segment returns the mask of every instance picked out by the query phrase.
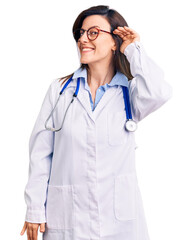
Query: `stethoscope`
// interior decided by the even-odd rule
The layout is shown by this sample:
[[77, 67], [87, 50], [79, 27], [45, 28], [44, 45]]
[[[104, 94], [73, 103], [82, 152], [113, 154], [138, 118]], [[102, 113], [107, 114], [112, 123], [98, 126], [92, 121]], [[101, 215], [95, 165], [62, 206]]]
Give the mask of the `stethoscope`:
[[[130, 99], [129, 95], [128, 88], [124, 86], [122, 86], [122, 88], [124, 99], [126, 115], [126, 118], [125, 127], [127, 131], [134, 132], [137, 128], [137, 124], [132, 118], [131, 108], [130, 103]], [[77, 79], [77, 86], [75, 91], [72, 97], [72, 99], [68, 106], [63, 118], [62, 122], [61, 127], [57, 129], [52, 127], [47, 126], [47, 123], [53, 114], [54, 111], [60, 98], [60, 97], [65, 89], [72, 80], [72, 76], [66, 83], [62, 89], [59, 94], [59, 96], [53, 109], [47, 119], [45, 123], [45, 127], [46, 129], [51, 131], [56, 132], [60, 131], [62, 129], [65, 117], [69, 107], [72, 102], [74, 101], [75, 97], [77, 97], [79, 90], [80, 82], [80, 78]]]

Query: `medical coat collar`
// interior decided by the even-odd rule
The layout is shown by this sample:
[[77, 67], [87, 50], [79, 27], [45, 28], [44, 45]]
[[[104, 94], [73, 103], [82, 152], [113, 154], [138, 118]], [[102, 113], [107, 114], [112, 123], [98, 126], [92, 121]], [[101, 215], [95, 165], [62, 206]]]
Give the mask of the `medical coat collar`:
[[[129, 86], [128, 79], [125, 75], [118, 71], [116, 73], [109, 84], [106, 85], [111, 86], [119, 85], [127, 87]], [[87, 71], [86, 67], [85, 69], [80, 68], [75, 71], [73, 76], [72, 77], [73, 81], [79, 77], [81, 77], [85, 79], [85, 87], [86, 89], [87, 79]]]
[[[117, 91], [122, 91], [121, 86], [114, 87], [110, 87], [108, 91], [108, 94], [104, 94], [102, 98], [97, 105], [94, 111], [93, 112], [90, 106], [90, 101], [89, 96], [87, 91], [80, 91], [85, 89], [85, 85], [84, 81], [81, 81], [80, 86], [80, 90], [78, 94], [77, 98], [84, 108], [88, 114], [90, 118], [94, 122], [96, 121], [98, 117], [101, 113], [103, 108], [106, 107], [107, 103], [114, 97]], [[87, 71], [88, 70], [79, 68], [74, 73], [72, 77], [72, 81], [70, 82], [66, 88], [67, 89], [73, 87], [71, 88], [76, 88], [77, 84], [77, 79], [83, 77], [81, 78], [87, 79]], [[119, 72], [117, 72], [113, 78], [111, 82], [112, 85], [114, 81], [116, 82], [120, 81], [120, 83], [124, 86], [129, 86], [129, 83], [125, 75]], [[62, 88], [61, 86], [61, 88], [60, 91]]]

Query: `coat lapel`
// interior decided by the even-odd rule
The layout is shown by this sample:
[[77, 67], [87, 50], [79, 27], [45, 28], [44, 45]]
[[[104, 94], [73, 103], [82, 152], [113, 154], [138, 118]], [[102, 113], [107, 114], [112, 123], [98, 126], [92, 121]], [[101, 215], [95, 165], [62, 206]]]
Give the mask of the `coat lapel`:
[[[102, 111], [105, 106], [111, 101], [111, 99], [115, 97], [119, 88], [113, 87], [110, 88], [106, 90], [104, 94], [97, 105], [94, 111], [92, 111], [90, 101], [89, 94], [87, 90], [85, 89], [83, 81], [80, 81], [80, 86], [79, 91], [77, 96], [77, 100], [81, 103], [82, 106], [86, 111], [92, 121], [95, 122], [98, 117]], [[69, 85], [67, 88], [69, 88], [73, 87], [75, 92], [77, 83], [77, 79], [73, 79], [73, 80]]]
[[[95, 121], [91, 107], [89, 96], [89, 93], [85, 90], [83, 81], [80, 81], [80, 85], [77, 97], [74, 101], [76, 100], [79, 101], [83, 108], [85, 109], [92, 121]], [[75, 92], [77, 84], [77, 79], [73, 79], [67, 87], [66, 90], [69, 88], [73, 88], [73, 92]]]
[[90, 101], [89, 94], [86, 89], [85, 91], [84, 83], [81, 80], [80, 85], [80, 87], [77, 98], [80, 102], [84, 108], [87, 112], [90, 118], [95, 122], [100, 114], [101, 114], [103, 110], [110, 101], [115, 97], [116, 97], [116, 94], [120, 91], [120, 87], [112, 87], [106, 90], [104, 94], [95, 108], [95, 109], [96, 110], [92, 111]]
[[[105, 106], [121, 91], [122, 91], [121, 87], [120, 86], [116, 87], [111, 87], [107, 89], [97, 105], [94, 111], [92, 111], [91, 107], [89, 94], [85, 87], [84, 81], [80, 81], [80, 86], [79, 91], [77, 96], [77, 100], [81, 103], [82, 106], [86, 111], [92, 121], [95, 122], [98, 117], [102, 111]], [[77, 77], [75, 76], [71, 82], [67, 87], [68, 88], [73, 87], [75, 92], [75, 90], [77, 85]], [[126, 78], [126, 82], [124, 78], [123, 77], [124, 85], [128, 83]], [[85, 71], [82, 73], [83, 75], [84, 78], [86, 73]], [[120, 73], [118, 74], [120, 75]], [[122, 76], [118, 76], [120, 77]]]
[[[94, 121], [95, 121], [93, 113], [91, 107], [90, 101], [89, 94], [85, 88], [84, 89], [84, 84], [81, 80], [80, 82], [80, 86], [79, 91], [77, 97], [77, 98], [84, 108], [88, 114], [90, 118]], [[77, 78], [76, 81], [77, 83]]]
[[116, 95], [118, 91], [118, 88], [116, 87], [110, 87], [110, 88], [106, 90], [104, 94], [96, 106], [94, 111], [93, 112], [93, 116], [95, 120], [97, 119], [102, 112], [105, 107], [109, 104]]

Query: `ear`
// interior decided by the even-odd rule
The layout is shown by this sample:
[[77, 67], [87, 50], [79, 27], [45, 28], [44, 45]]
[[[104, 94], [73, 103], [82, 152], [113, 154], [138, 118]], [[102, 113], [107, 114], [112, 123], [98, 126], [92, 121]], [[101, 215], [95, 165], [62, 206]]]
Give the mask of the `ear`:
[[113, 45], [111, 49], [113, 50], [111, 51], [115, 51], [117, 49], [115, 39]]

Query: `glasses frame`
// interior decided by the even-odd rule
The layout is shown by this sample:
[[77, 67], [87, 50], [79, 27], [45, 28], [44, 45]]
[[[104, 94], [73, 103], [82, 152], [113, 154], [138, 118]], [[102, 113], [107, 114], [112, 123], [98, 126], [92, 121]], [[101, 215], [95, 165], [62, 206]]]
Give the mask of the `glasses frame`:
[[[84, 34], [86, 30], [87, 36], [87, 38], [91, 41], [92, 41], [96, 40], [99, 35], [101, 31], [107, 33], [112, 34], [110, 35], [114, 35], [114, 34], [108, 31], [100, 29], [98, 26], [94, 26], [90, 27], [88, 30], [82, 29], [84, 28], [79, 28], [74, 31], [73, 34], [75, 38], [75, 32], [78, 30], [83, 30], [83, 32], [82, 36], [81, 36], [77, 39], [77, 43], [78, 42], [80, 38], [84, 35]], [[91, 40], [89, 37], [88, 31], [92, 28], [96, 28], [99, 32], [96, 37], [96, 38]]]

